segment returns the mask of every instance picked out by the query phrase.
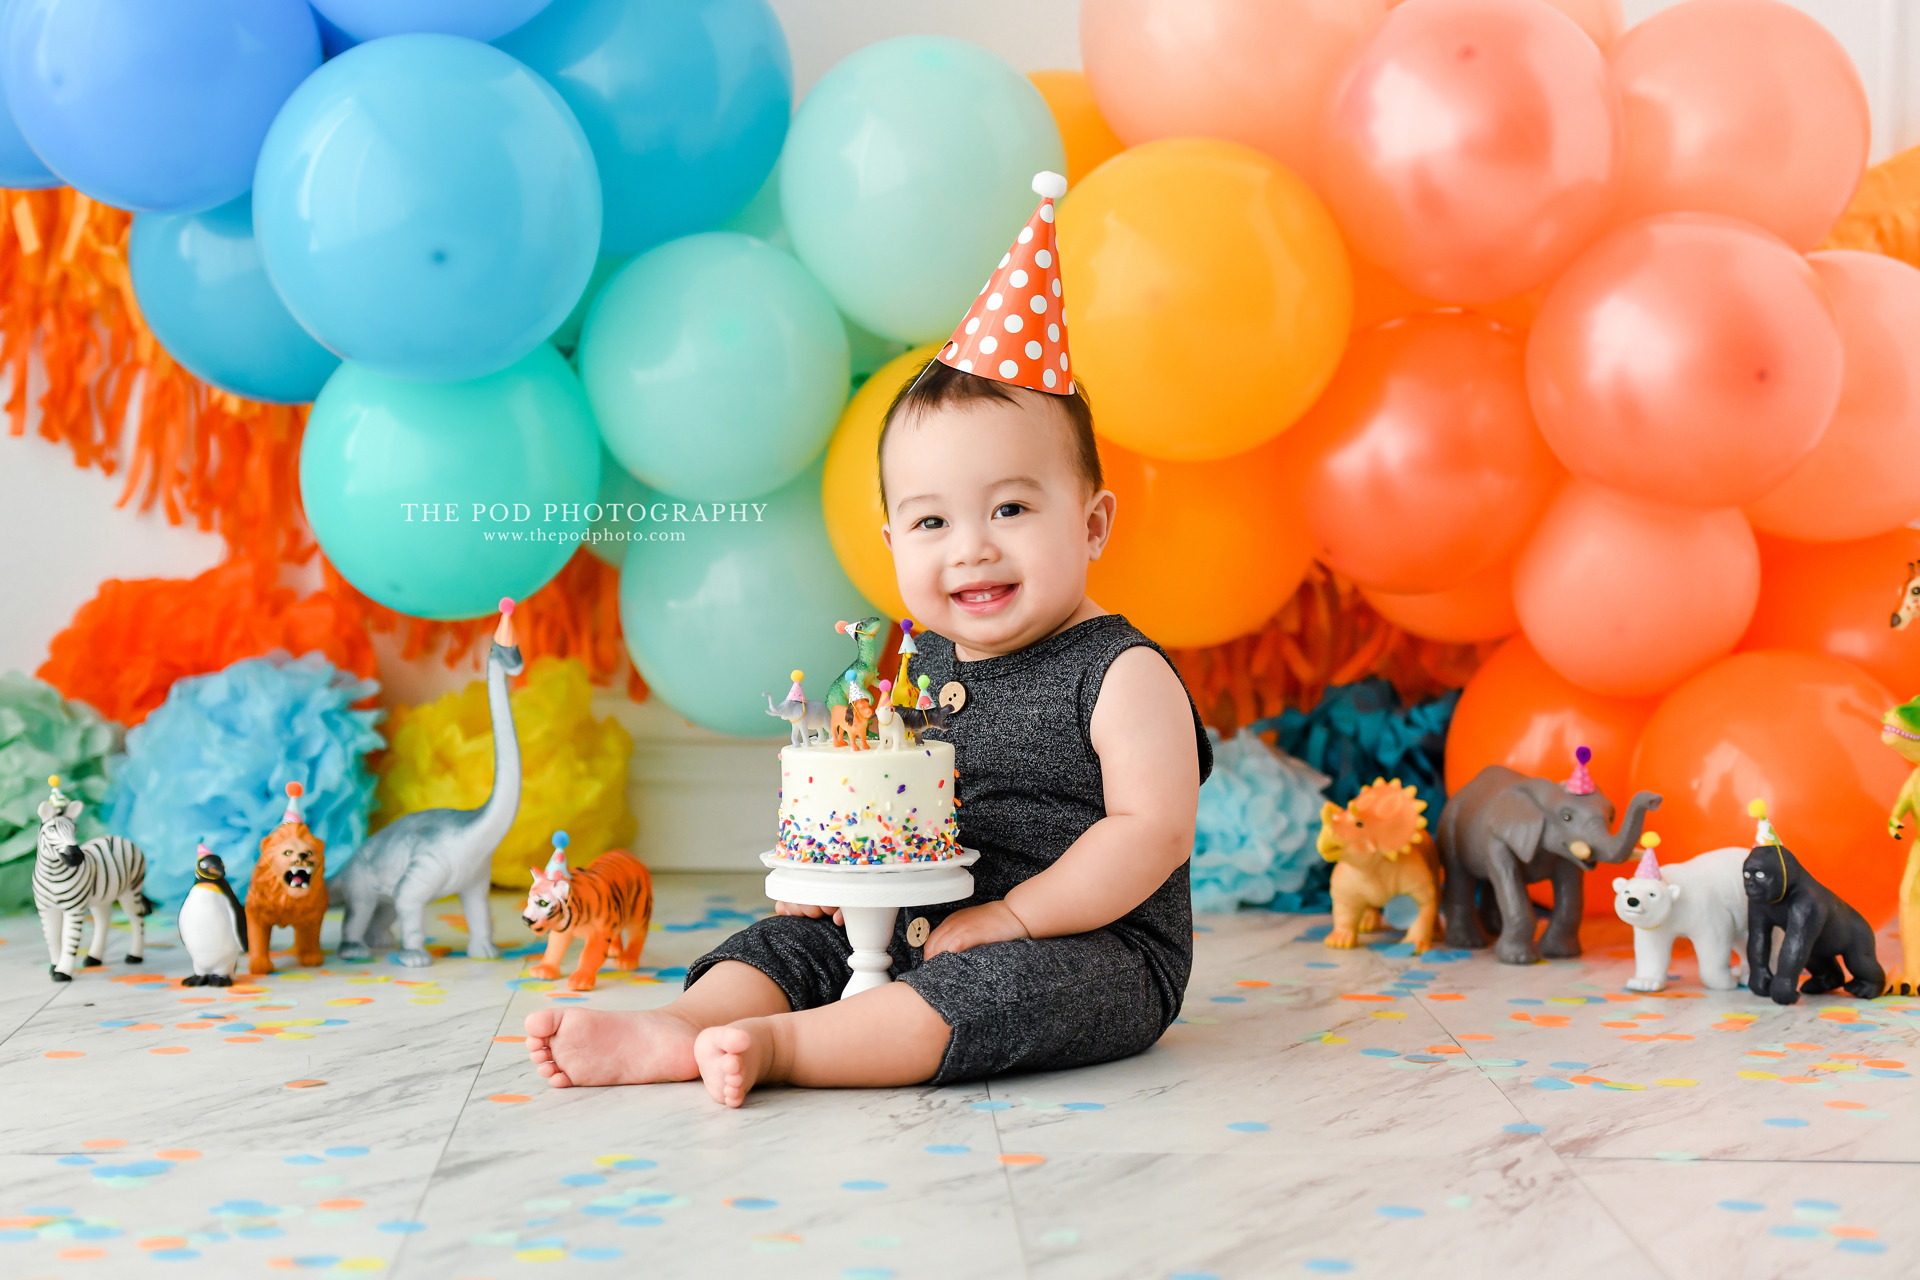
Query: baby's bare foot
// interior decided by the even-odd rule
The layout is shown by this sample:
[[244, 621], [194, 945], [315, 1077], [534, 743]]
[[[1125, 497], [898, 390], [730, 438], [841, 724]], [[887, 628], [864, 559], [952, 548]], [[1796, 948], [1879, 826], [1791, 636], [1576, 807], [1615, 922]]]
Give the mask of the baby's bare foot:
[[690, 1080], [701, 1074], [694, 1058], [695, 1027], [666, 1011], [611, 1012], [580, 1009], [541, 1009], [525, 1017], [526, 1046], [540, 1073], [552, 1087], [621, 1085]]
[[703, 1082], [714, 1101], [730, 1108], [740, 1108], [746, 1095], [765, 1072], [772, 1055], [772, 1041], [766, 1019], [749, 1019], [736, 1023], [708, 1028], [700, 1033], [694, 1043], [694, 1055]]

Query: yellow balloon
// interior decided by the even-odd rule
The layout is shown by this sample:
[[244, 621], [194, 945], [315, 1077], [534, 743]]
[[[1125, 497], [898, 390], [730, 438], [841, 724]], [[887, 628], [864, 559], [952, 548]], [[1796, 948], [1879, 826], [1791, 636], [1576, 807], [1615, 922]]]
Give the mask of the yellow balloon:
[[1126, 150], [1089, 175], [1059, 206], [1058, 238], [1074, 375], [1090, 397], [1099, 434], [1141, 455], [1174, 461], [1209, 461], [1249, 451], [1284, 431], [1312, 404], [1331, 377], [1345, 348], [1353, 299], [1350, 266], [1334, 220], [1304, 181], [1262, 152], [1220, 139], [1181, 138], [1152, 142]]
[[1063, 140], [1067, 159], [1066, 177], [1070, 188], [1101, 164], [1124, 149], [1124, 144], [1107, 123], [1096, 104], [1084, 73], [1077, 70], [1043, 70], [1028, 72], [1028, 78], [1038, 88], [1050, 109]]
[[879, 532], [888, 518], [880, 497], [877, 455], [880, 432], [886, 410], [904, 385], [944, 344], [933, 344], [913, 349], [885, 364], [864, 383], [845, 408], [827, 449], [822, 486], [823, 505], [829, 538], [841, 566], [863, 596], [880, 612], [895, 620], [909, 615], [900, 596], [892, 557]]

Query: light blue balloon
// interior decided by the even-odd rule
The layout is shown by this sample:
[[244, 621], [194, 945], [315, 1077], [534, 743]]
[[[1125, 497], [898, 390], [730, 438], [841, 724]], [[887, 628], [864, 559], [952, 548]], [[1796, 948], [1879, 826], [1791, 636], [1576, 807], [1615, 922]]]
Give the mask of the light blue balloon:
[[607, 284], [626, 263], [629, 259], [601, 256], [596, 262], [586, 287], [570, 313], [551, 337], [551, 343], [564, 354], [571, 356], [578, 345], [587, 315]]
[[490, 615], [503, 595], [522, 600], [555, 577], [579, 545], [584, 507], [600, 489], [600, 450], [588, 408], [572, 371], [554, 349], [544, 344], [508, 370], [462, 383], [428, 384], [388, 377], [353, 363], [342, 364], [316, 401], [305, 431], [301, 456], [301, 494], [314, 535], [331, 562], [355, 587], [381, 604], [416, 617], [447, 620]]
[[743, 736], [788, 735], [785, 723], [767, 715], [763, 692], [781, 701], [794, 668], [807, 672], [807, 687], [819, 698], [854, 656], [853, 643], [833, 629], [836, 621], [867, 617], [872, 611], [840, 567], [826, 534], [820, 496], [822, 466], [815, 464], [789, 485], [747, 504], [743, 518], [734, 520], [732, 504], [705, 504], [697, 509], [718, 519], [692, 520], [696, 505], [652, 494], [648, 511], [663, 516], [635, 526], [644, 533], [685, 534], [684, 541], [637, 541], [629, 543], [619, 589], [622, 625], [630, 653], [650, 688], [683, 717], [719, 732]]
[[325, 63], [289, 100], [266, 138], [254, 183], [254, 217], [266, 269], [292, 314], [315, 337], [342, 357], [391, 376], [439, 381], [463, 381], [505, 369], [538, 347], [563, 323], [592, 275], [600, 232], [600, 191], [590, 149], [570, 110], [540, 77], [492, 46], [446, 35], [404, 35], [364, 43]]
[[742, 207], [760, 186], [779, 156], [791, 112], [792, 74], [787, 43], [779, 21], [765, 0], [559, 0], [498, 44], [549, 80], [574, 110], [593, 146], [604, 191], [603, 255], [630, 256], [681, 235], [716, 227]]
[[910, 35], [865, 47], [834, 66], [808, 94], [794, 118], [780, 166], [782, 208], [796, 253], [850, 318], [876, 335], [915, 344], [947, 338], [1038, 203], [1030, 182], [1041, 169], [1065, 173], [1064, 147], [1050, 111], [1034, 84], [1003, 60], [976, 45], [944, 37]]
[[313, 0], [314, 8], [357, 42], [408, 33], [442, 33], [484, 42], [491, 41], [519, 27], [544, 9], [551, 0]]
[[17, 0], [8, 17], [0, 76], [15, 125], [47, 168], [91, 199], [135, 211], [194, 212], [226, 204], [252, 184], [255, 159], [276, 112], [321, 60], [320, 40], [312, 12], [303, 0]]
[[4, 54], [5, 44], [5, 25], [11, 14], [15, 0], [0, 0], [0, 187], [12, 189], [43, 189], [62, 185], [61, 180], [53, 174], [33, 151], [15, 123], [4, 101], [4, 82], [7, 74]]
[[588, 549], [604, 563], [616, 568], [623, 564], [631, 541], [636, 531], [643, 536], [651, 525], [641, 517], [647, 505], [661, 497], [629, 474], [603, 446], [601, 465], [602, 482], [595, 504], [585, 514], [591, 526]]
[[235, 395], [275, 403], [307, 403], [314, 399], [341, 362], [296, 323], [265, 274], [252, 230], [251, 199], [246, 196], [201, 214], [136, 214], [128, 241], [131, 275], [141, 314], [166, 351], [193, 375]]
[[584, 386], [608, 448], [626, 469], [654, 488], [684, 498], [737, 500], [768, 492], [785, 484], [823, 451], [848, 393], [849, 357], [846, 333], [829, 297], [797, 261], [763, 242], [737, 233], [711, 232], [672, 241], [631, 261], [606, 287], [587, 320], [577, 356]]

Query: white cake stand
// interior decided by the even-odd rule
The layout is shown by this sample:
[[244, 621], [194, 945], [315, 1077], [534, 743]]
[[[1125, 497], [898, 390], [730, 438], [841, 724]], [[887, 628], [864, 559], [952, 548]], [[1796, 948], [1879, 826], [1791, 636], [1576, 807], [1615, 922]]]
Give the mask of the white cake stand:
[[788, 861], [769, 851], [760, 858], [770, 869], [765, 888], [770, 899], [798, 904], [840, 908], [853, 953], [847, 962], [854, 973], [841, 994], [842, 999], [889, 983], [891, 958], [887, 950], [900, 908], [956, 902], [973, 894], [973, 878], [966, 868], [980, 857], [978, 850], [963, 849], [960, 856], [939, 862], [829, 867]]

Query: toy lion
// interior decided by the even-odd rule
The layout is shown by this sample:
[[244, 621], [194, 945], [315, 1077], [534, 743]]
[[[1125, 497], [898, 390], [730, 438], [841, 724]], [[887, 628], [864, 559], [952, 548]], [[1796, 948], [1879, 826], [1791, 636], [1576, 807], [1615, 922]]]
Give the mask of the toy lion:
[[253, 976], [275, 973], [269, 952], [273, 927], [290, 927], [294, 932], [294, 951], [301, 966], [318, 966], [323, 960], [320, 936], [322, 918], [328, 908], [323, 843], [305, 824], [301, 808], [302, 784], [290, 781], [286, 789], [289, 799], [281, 824], [260, 840], [260, 856], [253, 873], [245, 905], [249, 944], [248, 969]]
[[1394, 897], [1405, 894], [1418, 904], [1419, 915], [1404, 937], [1418, 954], [1430, 948], [1438, 911], [1438, 857], [1422, 811], [1427, 807], [1414, 787], [1380, 778], [1360, 791], [1346, 808], [1324, 802], [1317, 848], [1326, 860], [1336, 862], [1331, 883], [1334, 925], [1325, 942], [1328, 947], [1353, 948], [1360, 934], [1379, 928], [1381, 909]]

